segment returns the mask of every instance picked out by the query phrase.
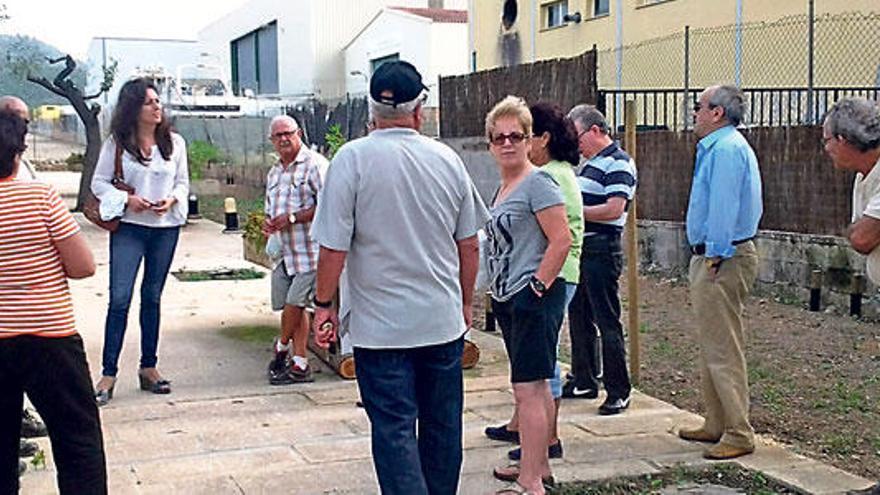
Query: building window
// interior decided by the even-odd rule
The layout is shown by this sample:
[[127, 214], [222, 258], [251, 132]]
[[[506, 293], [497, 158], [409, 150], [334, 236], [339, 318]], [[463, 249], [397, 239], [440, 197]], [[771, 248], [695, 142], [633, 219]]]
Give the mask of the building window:
[[375, 72], [381, 65], [387, 62], [399, 61], [399, 53], [395, 53], [389, 55], [370, 60], [370, 66], [371, 74]]
[[608, 15], [610, 10], [609, 6], [610, 2], [609, 0], [593, 0], [594, 7], [593, 12], [593, 16], [596, 17]]
[[517, 18], [518, 14], [518, 9], [516, 0], [505, 0], [503, 5], [502, 18], [502, 25], [505, 30], [510, 30], [514, 24]]
[[564, 17], [568, 12], [568, 0], [563, 0], [547, 4], [543, 6], [544, 14], [544, 28], [553, 28], [565, 24]]
[[277, 94], [279, 90], [277, 36], [277, 23], [274, 21], [230, 42], [233, 91], [238, 95], [243, 95], [245, 90], [250, 89], [256, 94]]

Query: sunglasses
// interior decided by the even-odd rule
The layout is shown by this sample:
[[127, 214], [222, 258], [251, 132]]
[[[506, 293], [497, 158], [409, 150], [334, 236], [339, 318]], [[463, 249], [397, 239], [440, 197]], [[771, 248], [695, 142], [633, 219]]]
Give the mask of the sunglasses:
[[491, 137], [490, 141], [493, 145], [500, 146], [504, 145], [506, 141], [510, 141], [511, 144], [515, 145], [520, 143], [524, 141], [528, 136], [523, 133], [517, 132], [513, 132], [508, 134], [497, 134]]
[[271, 139], [276, 139], [289, 138], [296, 134], [296, 130], [292, 131], [284, 131], [275, 133], [271, 135]]

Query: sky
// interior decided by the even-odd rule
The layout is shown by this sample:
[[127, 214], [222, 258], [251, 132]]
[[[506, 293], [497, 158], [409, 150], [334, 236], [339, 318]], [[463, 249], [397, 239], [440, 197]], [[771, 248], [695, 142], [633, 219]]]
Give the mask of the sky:
[[0, 0], [0, 34], [19, 34], [32, 36], [80, 59], [84, 60], [91, 38], [117, 36], [176, 39], [196, 39], [199, 30], [245, 3], [248, 0], [150, 0], [144, 1], [122, 0]]

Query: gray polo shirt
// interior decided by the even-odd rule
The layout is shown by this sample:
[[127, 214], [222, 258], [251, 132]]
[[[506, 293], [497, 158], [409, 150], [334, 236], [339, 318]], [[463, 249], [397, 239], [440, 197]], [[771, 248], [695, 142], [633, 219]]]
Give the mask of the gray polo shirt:
[[459, 259], [456, 241], [476, 235], [489, 216], [461, 160], [451, 148], [406, 128], [375, 130], [370, 135], [345, 144], [333, 158], [320, 196], [311, 235], [322, 247], [347, 252], [346, 266], [351, 300], [350, 329], [353, 346], [367, 348], [411, 348], [447, 343], [461, 336], [466, 330], [462, 313], [462, 299], [459, 281]]

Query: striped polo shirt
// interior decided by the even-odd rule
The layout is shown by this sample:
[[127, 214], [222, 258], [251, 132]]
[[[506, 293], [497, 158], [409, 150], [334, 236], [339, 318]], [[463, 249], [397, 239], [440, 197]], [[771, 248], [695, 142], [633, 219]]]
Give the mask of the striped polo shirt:
[[34, 335], [42, 337], [65, 337], [76, 333], [72, 302], [63, 265], [54, 244], [78, 233], [80, 229], [55, 189], [46, 184], [6, 179], [0, 181], [0, 339], [24, 335]]
[[626, 222], [628, 208], [635, 194], [637, 179], [637, 174], [635, 164], [631, 157], [614, 142], [605, 148], [587, 162], [577, 177], [584, 206], [594, 206], [604, 204], [611, 198], [617, 196], [627, 198], [626, 207], [622, 215], [614, 220], [602, 221], [585, 220], [584, 235], [589, 236], [598, 233], [621, 233]]

